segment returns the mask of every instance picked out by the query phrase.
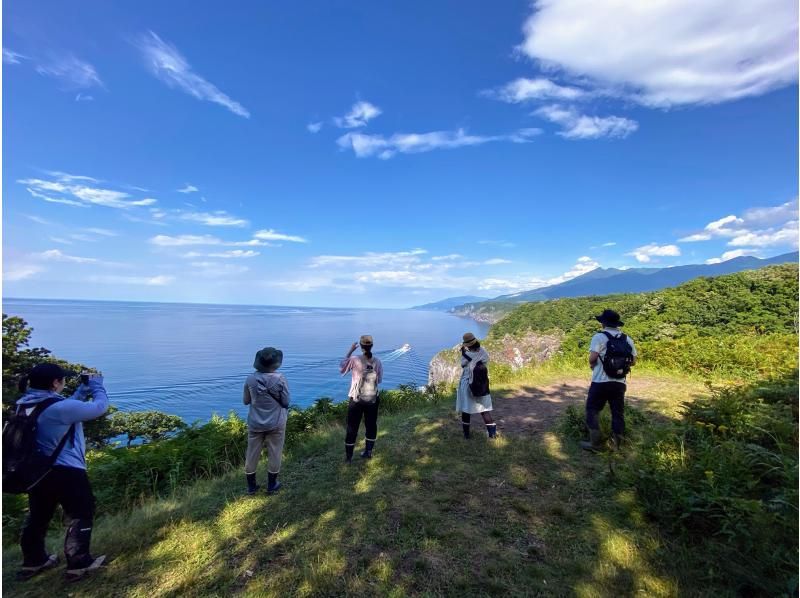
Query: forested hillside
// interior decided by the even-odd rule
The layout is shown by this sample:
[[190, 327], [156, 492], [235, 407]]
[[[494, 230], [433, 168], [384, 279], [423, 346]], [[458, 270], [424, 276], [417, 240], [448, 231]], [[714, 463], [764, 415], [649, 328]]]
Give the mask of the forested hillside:
[[787, 264], [711, 278], [699, 278], [677, 287], [648, 293], [609, 295], [600, 297], [568, 298], [522, 305], [494, 325], [490, 332], [490, 339], [499, 339], [508, 334], [518, 336], [527, 333], [562, 331], [565, 335], [561, 350], [566, 359], [582, 359], [588, 349], [588, 342], [599, 326], [593, 317], [607, 307], [618, 311], [625, 322], [624, 331], [635, 339], [644, 360], [666, 368], [676, 368], [698, 373], [719, 373], [745, 378], [760, 378], [778, 375], [797, 368], [798, 298], [798, 264]]

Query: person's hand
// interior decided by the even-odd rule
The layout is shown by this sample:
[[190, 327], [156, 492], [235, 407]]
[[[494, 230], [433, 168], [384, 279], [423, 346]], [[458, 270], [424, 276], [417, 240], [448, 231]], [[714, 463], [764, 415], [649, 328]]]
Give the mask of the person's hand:
[[88, 386], [90, 390], [98, 389], [104, 389], [103, 384], [104, 380], [102, 376], [98, 374], [93, 374], [95, 375], [90, 376], [88, 382]]

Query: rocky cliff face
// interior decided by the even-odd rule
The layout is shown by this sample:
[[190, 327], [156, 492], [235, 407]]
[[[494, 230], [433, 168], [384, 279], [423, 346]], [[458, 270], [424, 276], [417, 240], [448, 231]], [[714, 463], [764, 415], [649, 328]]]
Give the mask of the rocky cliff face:
[[470, 318], [476, 321], [490, 324], [494, 324], [519, 305], [515, 304], [494, 302], [482, 302], [480, 303], [468, 303], [448, 310], [455, 315]]
[[[513, 371], [526, 366], [544, 362], [559, 351], [562, 341], [562, 336], [553, 334], [547, 335], [529, 333], [520, 337], [505, 336], [499, 340], [490, 340], [483, 343], [493, 362], [509, 366]], [[429, 364], [429, 384], [456, 383], [459, 379], [461, 374], [460, 359], [460, 344], [436, 354]]]

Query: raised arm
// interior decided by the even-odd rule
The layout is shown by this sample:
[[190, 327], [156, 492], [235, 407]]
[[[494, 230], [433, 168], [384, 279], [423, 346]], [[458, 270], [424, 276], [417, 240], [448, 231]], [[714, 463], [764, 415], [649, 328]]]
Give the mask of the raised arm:
[[377, 382], [378, 384], [382, 383], [383, 373], [383, 368], [382, 363], [379, 359], [375, 358], [375, 369], [377, 378]]
[[340, 363], [340, 373], [344, 374], [348, 372], [352, 369], [352, 362], [351, 357], [358, 345], [358, 343], [353, 343], [350, 348], [343, 360]]
[[92, 420], [104, 415], [108, 409], [109, 405], [108, 397], [101, 377], [90, 378], [88, 385], [88, 389], [94, 399], [90, 402], [86, 402], [79, 400], [68, 399], [59, 404], [58, 417], [62, 423], [69, 424]]

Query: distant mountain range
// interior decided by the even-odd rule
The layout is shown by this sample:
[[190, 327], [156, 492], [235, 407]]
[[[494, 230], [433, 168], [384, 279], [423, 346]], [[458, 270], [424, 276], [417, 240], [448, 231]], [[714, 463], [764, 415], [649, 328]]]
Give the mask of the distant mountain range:
[[453, 308], [468, 303], [477, 303], [487, 301], [490, 299], [486, 297], [472, 296], [461, 296], [459, 297], [454, 297], [435, 302], [417, 306], [410, 308], [415, 310], [434, 311], [448, 311]]
[[[449, 310], [456, 314], [474, 317], [480, 320], [495, 321], [516, 304], [559, 298], [652, 291], [675, 286], [701, 276], [711, 277], [764, 267], [770, 265], [797, 262], [800, 256], [797, 251], [765, 259], [748, 256], [739, 257], [716, 264], [703, 264], [679, 266], [663, 268], [633, 268], [625, 270], [612, 268], [605, 269], [600, 268], [559, 284], [507, 295], [503, 295], [487, 301], [476, 301], [466, 302]], [[438, 303], [454, 302], [457, 298], [444, 300]]]

